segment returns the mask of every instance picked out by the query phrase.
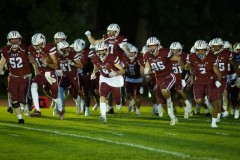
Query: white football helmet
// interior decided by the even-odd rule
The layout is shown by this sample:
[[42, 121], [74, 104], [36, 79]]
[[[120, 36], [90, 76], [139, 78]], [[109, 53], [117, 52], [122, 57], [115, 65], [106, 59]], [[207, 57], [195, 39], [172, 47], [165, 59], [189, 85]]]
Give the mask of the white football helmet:
[[42, 44], [45, 45], [46, 43], [46, 39], [44, 35], [40, 33], [37, 33], [33, 35], [32, 38], [31, 43], [32, 41], [32, 45], [38, 45]]
[[234, 49], [235, 52], [238, 53], [239, 53], [240, 49], [240, 43], [238, 43]]
[[213, 38], [215, 39], [211, 40], [211, 46], [218, 45], [223, 45], [223, 40], [220, 38]]
[[[208, 43], [206, 41], [202, 40], [197, 40], [194, 45], [195, 52], [197, 55], [199, 59], [204, 59], [208, 53], [209, 51]], [[202, 51], [200, 52], [199, 50], [205, 50], [204, 53]]]
[[145, 47], [144, 45], [141, 51], [142, 54], [144, 54], [148, 52], [148, 48], [145, 44]]
[[110, 24], [107, 29], [107, 33], [110, 39], [111, 38], [115, 38], [119, 35], [120, 31], [120, 28], [118, 24], [112, 23], [114, 24]]
[[[155, 37], [152, 37], [148, 38], [148, 39], [146, 43], [146, 47], [147, 45], [148, 49], [152, 55], [155, 55], [160, 48], [162, 48], [162, 47], [159, 40]], [[152, 45], [157, 45], [157, 48], [155, 49], [150, 49], [150, 46], [154, 46]]]
[[183, 49], [183, 46], [178, 42], [174, 42], [170, 45], [170, 49]]
[[202, 40], [197, 40], [194, 45], [194, 47], [195, 51], [199, 49], [208, 49], [208, 45], [206, 41]]
[[7, 36], [8, 41], [9, 40], [12, 39], [16, 39], [17, 38], [21, 39], [22, 37], [18, 31], [12, 30], [14, 31], [10, 31]]
[[104, 61], [107, 56], [109, 52], [108, 51], [109, 46], [103, 41], [102, 41], [98, 43], [95, 47], [96, 54], [98, 55], [101, 61]]
[[44, 48], [46, 44], [46, 40], [45, 36], [41, 33], [37, 33], [33, 35], [31, 41], [31, 42], [33, 46], [36, 50], [37, 52], [41, 52], [42, 50], [42, 48]]
[[223, 40], [220, 38], [213, 38], [215, 39], [211, 40], [211, 44], [210, 45], [212, 46], [210, 46], [212, 50], [214, 53], [215, 54], [216, 54], [220, 53], [223, 49]]
[[232, 44], [228, 41], [223, 41], [223, 49], [229, 50], [231, 53], [233, 50]]
[[7, 41], [8, 39], [7, 44], [8, 45], [12, 47], [10, 48], [14, 50], [18, 49], [18, 48], [21, 43], [21, 39], [22, 37], [18, 31], [12, 30], [14, 31], [10, 31], [7, 35]]
[[58, 51], [61, 55], [66, 56], [69, 54], [69, 43], [65, 41], [60, 41], [62, 42], [57, 43], [57, 49]]
[[128, 46], [130, 53], [126, 55], [128, 56], [127, 57], [132, 61], [136, 58], [138, 53], [138, 49], [133, 45], [129, 43], [128, 42]]
[[193, 45], [190, 50], [191, 55], [193, 53], [195, 53], [195, 47]]
[[66, 39], [67, 37], [64, 32], [58, 32], [54, 35], [54, 39], [58, 38], [61, 39], [59, 38], [63, 39]]
[[79, 52], [83, 50], [84, 48], [85, 50], [86, 45], [85, 41], [81, 39], [76, 39], [74, 42], [73, 47], [76, 52]]
[[148, 38], [148, 39], [146, 43], [146, 46], [155, 45], [160, 45], [160, 41], [155, 37], [152, 37]]
[[57, 32], [54, 36], [54, 41], [57, 45], [58, 42], [66, 40], [67, 37], [64, 32]]
[[170, 45], [170, 49], [173, 53], [174, 54], [181, 54], [182, 52], [183, 46], [178, 42], [174, 42]]

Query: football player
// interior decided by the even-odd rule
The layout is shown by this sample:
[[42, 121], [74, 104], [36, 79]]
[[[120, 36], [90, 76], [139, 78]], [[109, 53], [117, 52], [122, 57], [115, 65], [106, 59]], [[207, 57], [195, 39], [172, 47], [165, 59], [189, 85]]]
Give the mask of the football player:
[[95, 79], [95, 74], [98, 70], [100, 73], [99, 81], [100, 89], [99, 87], [100, 97], [100, 105], [101, 115], [99, 119], [101, 123], [105, 123], [107, 122], [106, 113], [107, 108], [106, 103], [106, 98], [111, 91], [113, 95], [116, 103], [116, 107], [119, 112], [121, 108], [121, 99], [120, 101], [121, 95], [121, 87], [123, 86], [124, 82], [123, 76], [122, 76], [125, 72], [124, 68], [121, 66], [119, 57], [113, 54], [109, 54], [110, 47], [104, 42], [102, 41], [97, 44], [95, 48], [97, 54], [93, 57], [92, 61], [94, 65], [94, 69], [92, 75], [91, 74], [91, 79]]
[[48, 87], [51, 92], [51, 96], [57, 105], [59, 113], [59, 118], [62, 119], [64, 114], [62, 106], [61, 100], [58, 96], [58, 81], [55, 70], [59, 67], [58, 61], [56, 55], [57, 51], [56, 47], [52, 43], [46, 44], [46, 40], [44, 35], [41, 33], [37, 33], [32, 36], [32, 45], [28, 47], [30, 48], [28, 50], [30, 55], [32, 55], [37, 63], [39, 72], [32, 80], [31, 89], [32, 96], [35, 107], [35, 111], [29, 116], [34, 117], [40, 117], [41, 115], [39, 104], [38, 93], [38, 88], [41, 87]]
[[177, 92], [180, 96], [182, 100], [185, 104], [184, 111], [184, 118], [188, 118], [190, 113], [192, 112], [192, 105], [189, 100], [188, 100], [186, 95], [184, 91], [185, 86], [186, 88], [185, 76], [184, 72], [186, 73], [186, 71], [184, 71], [184, 66], [186, 61], [187, 54], [186, 54], [182, 52], [183, 46], [178, 42], [174, 42], [170, 45], [170, 49], [173, 54], [173, 57], [176, 57], [176, 59], [181, 58], [181, 62], [183, 62], [182, 64], [177, 60], [171, 60], [172, 66], [172, 72], [175, 74], [176, 78], [175, 88]]
[[8, 76], [8, 89], [12, 107], [15, 111], [17, 115], [19, 125], [20, 124], [24, 124], [24, 120], [22, 116], [20, 105], [22, 102], [22, 104], [26, 104], [27, 97], [29, 92], [29, 88], [32, 75], [30, 65], [30, 63], [33, 63], [33, 66], [37, 66], [35, 62], [29, 54], [28, 56], [28, 46], [24, 44], [21, 43], [21, 41], [22, 37], [18, 31], [13, 30], [7, 34], [8, 45], [3, 47], [1, 53], [2, 51], [2, 56], [0, 62], [0, 73], [2, 73], [3, 68], [6, 63], [10, 72]]
[[218, 67], [217, 60], [217, 56], [210, 52], [209, 49], [207, 42], [203, 40], [197, 40], [194, 45], [195, 51], [196, 52], [188, 56], [187, 61], [186, 67], [190, 69], [191, 73], [191, 84], [193, 84], [193, 91], [195, 100], [197, 104], [204, 104], [204, 98], [206, 93], [212, 103], [213, 110], [212, 113], [212, 120], [211, 127], [213, 128], [217, 128], [216, 122], [220, 121], [220, 117], [218, 117], [219, 107], [219, 106], [218, 102], [220, 93], [219, 94], [219, 89], [221, 85], [221, 79], [222, 77]]
[[159, 110], [161, 110], [162, 106], [167, 108], [168, 112], [168, 116], [169, 114], [171, 120], [170, 125], [175, 125], [178, 121], [174, 113], [173, 107], [173, 103], [171, 99], [171, 93], [170, 89], [172, 88], [176, 81], [176, 77], [175, 76], [172, 72], [172, 65], [170, 61], [171, 60], [176, 60], [180, 62], [182, 60], [179, 58], [175, 57], [174, 58], [172, 53], [169, 49], [161, 47], [160, 42], [156, 37], [150, 37], [146, 43], [146, 47], [147, 45], [149, 51], [144, 55], [144, 59], [146, 63], [145, 65], [144, 72], [145, 76], [149, 76], [151, 72], [155, 72], [156, 81], [156, 85], [155, 90], [159, 99], [160, 105], [158, 105]]

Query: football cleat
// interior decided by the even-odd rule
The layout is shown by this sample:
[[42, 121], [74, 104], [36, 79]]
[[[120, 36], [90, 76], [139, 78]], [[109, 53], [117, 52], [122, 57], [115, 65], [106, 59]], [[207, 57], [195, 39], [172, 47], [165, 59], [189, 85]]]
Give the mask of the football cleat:
[[25, 111], [24, 115], [27, 116], [31, 115], [29, 114], [30, 112], [29, 111]]
[[171, 119], [170, 125], [174, 125], [177, 124], [178, 120], [177, 118], [172, 118], [174, 119]]
[[12, 107], [8, 107], [7, 112], [8, 112], [12, 114], [13, 112], [13, 111]]
[[219, 127], [215, 124], [217, 123], [212, 123], [211, 126], [213, 128], [217, 128]]
[[239, 110], [235, 110], [234, 119], [238, 119], [239, 117]]
[[229, 113], [228, 115], [228, 111], [224, 111], [222, 114], [223, 119], [224, 118], [228, 117]]
[[140, 115], [141, 114], [140, 109], [136, 108], [136, 115]]
[[85, 107], [85, 116], [87, 116], [85, 117], [90, 116], [90, 114], [89, 107]]
[[160, 103], [157, 107], [157, 111], [158, 109], [157, 113], [155, 110], [156, 113], [154, 113], [159, 115], [159, 117], [163, 117], [163, 112], [161, 104]]
[[184, 111], [184, 119], [188, 119], [189, 117], [189, 113], [187, 108], [185, 108]]
[[36, 110], [35, 109], [34, 113], [30, 114], [30, 117], [41, 117], [41, 112]]
[[211, 117], [211, 114], [210, 113], [206, 113], [206, 117]]
[[114, 109], [112, 108], [111, 107], [107, 113], [110, 114], [114, 114]]
[[105, 124], [107, 122], [107, 118], [103, 116], [100, 116], [99, 118], [99, 122]]
[[65, 111], [63, 109], [60, 113], [59, 111], [59, 116], [60, 120], [63, 120]]
[[53, 110], [53, 116], [55, 116], [59, 114], [60, 113], [56, 105]]
[[18, 119], [18, 124], [24, 124], [24, 119]]

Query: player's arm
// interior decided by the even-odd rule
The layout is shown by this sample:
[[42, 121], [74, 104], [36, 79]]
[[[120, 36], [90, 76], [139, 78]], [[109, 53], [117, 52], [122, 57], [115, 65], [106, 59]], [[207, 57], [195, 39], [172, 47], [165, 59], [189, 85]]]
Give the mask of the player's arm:
[[2, 73], [4, 66], [6, 62], [6, 60], [2, 55], [0, 62], [0, 73]]
[[190, 64], [188, 61], [184, 67], [184, 70], [188, 70], [190, 74], [190, 85], [192, 85], [194, 81], [195, 75], [195, 71], [191, 64]]
[[28, 57], [29, 61], [32, 65], [34, 70], [34, 74], [37, 75], [39, 73], [38, 66], [38, 65], [34, 57], [30, 54], [28, 54]]
[[120, 64], [114, 64], [115, 66], [118, 70], [116, 73], [118, 75], [124, 75], [125, 73], [125, 71], [122, 65]]
[[238, 66], [237, 65], [233, 59], [232, 58], [229, 62], [233, 67], [233, 68], [235, 72], [238, 76], [239, 77], [240, 77], [240, 73], [238, 69]]
[[150, 75], [151, 71], [150, 68], [151, 70], [149, 62], [147, 61], [144, 68], [144, 74], [146, 77]]
[[79, 60], [73, 60], [73, 63], [71, 65], [78, 68], [83, 68], [83, 63]]
[[[42, 58], [42, 61], [45, 66], [50, 68], [53, 69], [57, 69], [58, 68], [58, 64], [57, 59], [55, 54], [51, 54], [49, 55], [51, 56]], [[51, 58], [52, 62], [51, 64], [48, 60], [48, 58]]]
[[102, 39], [98, 39], [98, 40], [93, 37], [92, 36], [90, 31], [86, 31], [85, 34], [87, 37], [90, 43], [95, 46], [97, 44], [102, 41], [105, 41]]
[[218, 65], [214, 65], [213, 68], [213, 70], [217, 77], [217, 81], [221, 81], [222, 77], [222, 76], [219, 70]]

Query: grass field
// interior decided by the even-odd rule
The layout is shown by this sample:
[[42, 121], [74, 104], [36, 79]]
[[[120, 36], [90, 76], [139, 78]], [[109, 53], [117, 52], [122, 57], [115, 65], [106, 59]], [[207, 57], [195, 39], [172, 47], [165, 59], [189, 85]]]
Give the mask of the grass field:
[[221, 120], [217, 129], [210, 128], [210, 118], [206, 118], [205, 115], [196, 115], [188, 119], [183, 119], [182, 109], [178, 109], [178, 115], [179, 123], [175, 126], [169, 126], [170, 120], [166, 114], [161, 118], [151, 114], [152, 107], [142, 107], [141, 111], [142, 115], [138, 116], [133, 113], [127, 113], [127, 107], [123, 107], [122, 111], [108, 116], [108, 124], [100, 124], [98, 120], [99, 115], [99, 111], [91, 111], [91, 117], [86, 117], [83, 115], [75, 115], [75, 107], [67, 107], [64, 121], [52, 116], [52, 109], [42, 109], [42, 118], [35, 118], [25, 117], [25, 124], [21, 125], [17, 124], [17, 119], [15, 114], [10, 114], [6, 112], [6, 107], [0, 107], [0, 160], [14, 160], [21, 159], [26, 160], [39, 159], [43, 160], [48, 159], [69, 160], [76, 159], [116, 160], [121, 159], [151, 160], [158, 159], [169, 160], [186, 159], [209, 160], [220, 160], [224, 159], [229, 160], [237, 160], [240, 156], [240, 125], [239, 120], [236, 120], [231, 117]]

